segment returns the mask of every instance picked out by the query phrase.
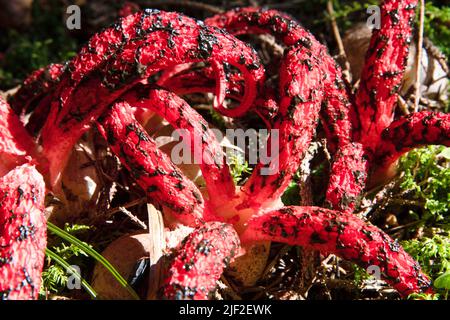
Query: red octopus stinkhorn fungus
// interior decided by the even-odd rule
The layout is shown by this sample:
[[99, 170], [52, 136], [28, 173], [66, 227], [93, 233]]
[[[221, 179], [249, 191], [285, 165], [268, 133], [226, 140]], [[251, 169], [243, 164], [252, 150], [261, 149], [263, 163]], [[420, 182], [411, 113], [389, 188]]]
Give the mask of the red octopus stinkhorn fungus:
[[[42, 141], [42, 152], [40, 166], [48, 181], [48, 188], [57, 189], [60, 173], [74, 144], [94, 122], [114, 153], [151, 199], [163, 206], [181, 223], [195, 227], [194, 231], [181, 243], [167, 272], [167, 278], [161, 291], [163, 297], [171, 299], [207, 299], [227, 265], [242, 253], [241, 247], [259, 241], [276, 241], [332, 253], [364, 267], [375, 265], [380, 267], [383, 278], [403, 295], [430, 290], [430, 282], [418, 265], [399, 245], [381, 230], [352, 214], [371, 172], [391, 164], [404, 152], [423, 144], [449, 144], [449, 115], [423, 112], [393, 122], [393, 113], [396, 95], [402, 76], [414, 19], [415, 0], [385, 0], [382, 6], [381, 30], [375, 31], [367, 57], [365, 70], [355, 100], [342, 82], [340, 69], [322, 44], [288, 15], [272, 10], [242, 8], [214, 16], [203, 23], [176, 13], [148, 10], [123, 17], [116, 24], [93, 36], [81, 52], [64, 67], [50, 66], [50, 79], [39, 70], [12, 99], [17, 115], [33, 111], [28, 131]], [[263, 163], [257, 165], [250, 179], [241, 187], [234, 186], [222, 151], [206, 121], [177, 94], [194, 92], [215, 92], [214, 108], [226, 116], [238, 117], [254, 111], [261, 116], [270, 128], [278, 129], [280, 141], [278, 155], [268, 164], [272, 174], [262, 174]], [[316, 207], [283, 207], [281, 196], [300, 164], [314, 136], [318, 120], [322, 121], [333, 160], [326, 200], [333, 210]], [[201, 170], [207, 185], [207, 194], [203, 194], [156, 145], [137, 119], [134, 109], [152, 111], [163, 117], [175, 128], [189, 130], [192, 139], [200, 139], [202, 147]], [[22, 213], [31, 206], [37, 214], [42, 208], [43, 184], [31, 166], [14, 168], [26, 172], [23, 185], [20, 179], [9, 184], [0, 180], [0, 187], [7, 202], [1, 218], [8, 217], [10, 208]], [[272, 33], [285, 47], [280, 66], [278, 92], [266, 85], [264, 70], [255, 50], [233, 36], [246, 33]], [[43, 248], [42, 231], [36, 243], [28, 223], [24, 242], [15, 238], [14, 244], [38, 249], [39, 253], [21, 256], [18, 261], [33, 260], [38, 271]], [[0, 144], [3, 159], [7, 159], [8, 170], [25, 162], [26, 149], [15, 144]], [[235, 108], [225, 108], [224, 98], [231, 98], [241, 103]], [[30, 219], [36, 229], [43, 221], [21, 216], [12, 225]], [[5, 131], [0, 125], [2, 135], [10, 137], [27, 133]], [[0, 229], [2, 239], [11, 239], [11, 230]], [[0, 285], [9, 280], [8, 273], [0, 273]], [[40, 83], [43, 89], [34, 94], [32, 89]], [[15, 269], [14, 279], [26, 275]], [[158, 71], [163, 71], [156, 83], [153, 77]], [[195, 65], [200, 62], [206, 62], [200, 71]], [[6, 180], [16, 174], [5, 175]]]

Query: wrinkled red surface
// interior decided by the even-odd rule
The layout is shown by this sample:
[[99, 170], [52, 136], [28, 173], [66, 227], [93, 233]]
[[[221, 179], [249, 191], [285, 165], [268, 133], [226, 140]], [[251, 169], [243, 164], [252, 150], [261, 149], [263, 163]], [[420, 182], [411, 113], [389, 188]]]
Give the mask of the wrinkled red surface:
[[44, 207], [45, 187], [43, 178], [32, 165], [26, 164], [15, 168], [0, 179], [0, 299], [37, 299], [41, 282], [41, 274], [43, 266], [46, 244], [46, 221], [43, 211]]
[[64, 70], [64, 66], [60, 64], [50, 64], [49, 66], [36, 70], [27, 77], [19, 89], [8, 101], [10, 105], [18, 115], [22, 115], [28, 112], [33, 111], [33, 107], [32, 103], [37, 99], [48, 93], [55, 85], [59, 80], [60, 76]]
[[326, 202], [333, 209], [342, 211], [353, 212], [363, 191], [366, 184], [368, 169], [368, 162], [366, 158], [363, 145], [359, 143], [349, 143], [349, 144], [339, 149], [335, 156], [335, 160], [332, 165], [331, 170], [328, 188], [326, 194]]
[[413, 113], [400, 119], [395, 121], [383, 131], [380, 142], [377, 149], [377, 155], [376, 160], [380, 166], [387, 166], [396, 161], [399, 157], [412, 149], [428, 145], [445, 145], [450, 147], [450, 114], [422, 111], [424, 112]]
[[129, 171], [149, 197], [168, 207], [176, 214], [178, 219], [188, 225], [195, 226], [202, 222], [205, 206], [203, 198], [200, 192], [193, 182], [186, 178], [182, 172], [175, 166], [167, 155], [158, 149], [155, 142], [135, 119], [131, 108], [127, 102], [119, 102], [114, 104], [108, 112], [100, 121], [99, 130], [108, 142], [111, 149]]
[[[223, 14], [219, 14], [205, 20], [205, 24], [216, 26], [224, 29], [235, 35], [250, 34], [263, 34], [267, 33], [275, 36], [281, 40], [288, 48], [292, 46], [302, 46], [307, 49], [311, 50], [310, 57], [315, 57], [321, 60], [319, 68], [323, 76], [324, 96], [322, 119], [326, 125], [324, 127], [328, 137], [330, 149], [334, 152], [338, 146], [346, 144], [349, 140], [351, 136], [350, 105], [348, 94], [342, 81], [341, 70], [334, 60], [328, 53], [326, 47], [322, 45], [306, 30], [294, 19], [285, 13], [274, 10], [265, 10], [254, 7], [246, 7], [228, 11]], [[302, 63], [308, 65], [309, 59], [303, 58]], [[284, 89], [281, 85], [281, 95]]]
[[46, 245], [46, 220], [44, 214], [45, 183], [41, 174], [36, 170], [34, 165], [30, 163], [35, 152], [34, 144], [17, 116], [4, 100], [0, 97], [0, 299], [36, 299], [39, 292]]
[[[278, 36], [289, 49], [295, 46], [303, 46], [307, 51], [305, 56], [297, 55], [298, 62], [308, 67], [310, 73], [318, 72], [321, 76], [320, 83], [321, 89], [307, 83], [311, 77], [307, 72], [299, 76], [295, 81], [302, 84], [310, 91], [319, 90], [323, 92], [323, 98], [319, 98], [316, 102], [321, 104], [321, 110], [320, 115], [327, 138], [327, 147], [335, 156], [330, 184], [327, 193], [327, 202], [333, 209], [348, 210], [353, 210], [352, 201], [361, 191], [364, 187], [365, 178], [361, 181], [348, 174], [348, 170], [340, 171], [344, 163], [351, 163], [351, 171], [364, 173], [365, 166], [360, 160], [356, 160], [348, 150], [353, 149], [352, 138], [352, 122], [355, 123], [355, 116], [352, 112], [349, 95], [343, 82], [340, 68], [327, 52], [326, 48], [317, 41], [310, 33], [305, 30], [292, 18], [275, 10], [262, 10], [258, 8], [239, 8], [210, 18], [204, 21], [208, 24], [224, 28], [234, 34], [257, 33], [267, 33]], [[292, 158], [288, 154], [287, 158], [292, 167], [281, 168], [279, 172], [285, 175], [281, 178], [280, 189], [284, 191], [292, 176], [298, 167], [306, 149], [304, 148], [297, 150], [294, 146]], [[266, 188], [267, 192], [261, 192], [254, 182], [250, 182], [249, 188], [256, 189], [261, 196], [256, 196], [255, 202], [261, 201], [269, 196], [274, 189]], [[315, 128], [315, 118], [305, 117], [304, 126], [296, 125], [302, 131], [313, 133], [314, 129], [306, 129], [310, 126]], [[289, 128], [288, 132], [295, 132], [281, 135], [280, 146], [289, 144], [291, 140], [296, 138], [295, 131]], [[307, 134], [302, 134], [299, 143], [307, 147], [310, 139]], [[282, 98], [287, 93], [286, 84], [280, 83], [280, 94]], [[299, 96], [303, 100], [312, 100], [314, 96], [305, 92]], [[267, 184], [266, 178], [255, 178], [257, 182]], [[280, 193], [275, 191], [272, 197], [277, 198]], [[281, 164], [286, 155], [281, 154], [280, 159]], [[345, 184], [337, 185], [336, 182], [349, 181]], [[311, 111], [317, 115], [317, 106]], [[281, 66], [281, 73], [285, 69]], [[317, 62], [312, 62], [315, 58]], [[292, 76], [296, 75], [296, 70]]]
[[400, 88], [401, 83], [408, 58], [409, 47], [412, 37], [412, 29], [414, 22], [417, 0], [385, 0], [381, 7], [381, 14], [380, 29], [375, 29], [367, 52], [365, 63], [361, 76], [359, 87], [355, 99], [355, 104], [361, 127], [356, 134], [357, 138], [370, 152], [374, 152], [383, 131], [393, 121], [394, 109], [397, 99], [397, 93]]
[[[310, 56], [310, 50], [301, 47], [294, 47], [285, 54], [281, 68], [280, 81], [281, 99], [279, 105], [279, 110], [272, 129], [279, 129], [279, 147], [275, 148], [278, 152], [278, 156], [267, 165], [260, 164], [256, 166], [252, 175], [244, 186], [243, 191], [247, 196], [244, 201], [243, 206], [261, 207], [276, 201], [286, 189], [293, 175], [297, 170], [307, 150], [315, 132], [316, 125], [318, 120], [321, 102], [323, 98], [323, 87], [321, 81], [321, 76], [318, 65], [320, 57]], [[262, 174], [261, 168], [265, 166], [271, 168], [273, 173], [269, 175]], [[303, 63], [303, 59], [310, 60], [311, 69]]]
[[182, 246], [176, 255], [168, 271], [168, 276], [163, 287], [163, 296], [167, 299], [186, 300], [184, 299], [200, 300], [208, 299], [209, 293], [217, 286], [216, 282], [220, 277], [227, 266], [239, 252], [240, 244], [239, 237], [232, 225], [216, 222], [208, 222], [204, 226], [197, 229], [193, 232], [182, 242]]
[[18, 118], [6, 102], [0, 96], [0, 176], [12, 169], [16, 166], [22, 164], [27, 160], [27, 156], [33, 155], [35, 153], [33, 140], [29, 136]]
[[235, 189], [234, 183], [231, 177], [229, 168], [227, 164], [223, 150], [216, 138], [214, 134], [209, 128], [208, 124], [199, 113], [192, 108], [182, 99], [176, 95], [168, 91], [161, 89], [156, 89], [149, 86], [140, 85], [136, 87], [131, 93], [124, 96], [124, 99], [132, 106], [151, 110], [167, 120], [174, 128], [187, 130], [190, 134], [189, 138], [192, 139], [188, 142], [193, 154], [191, 158], [192, 162], [199, 163], [207, 188], [210, 201], [216, 206], [222, 204], [230, 199], [234, 195]]
[[352, 214], [348, 214], [317, 207], [297, 207], [293, 206], [283, 208], [276, 211], [270, 211], [249, 220], [247, 229], [241, 236], [241, 241], [267, 240], [281, 242], [293, 245], [297, 245], [321, 251], [325, 253], [332, 253], [366, 268], [373, 265], [379, 267], [383, 278], [404, 296], [409, 294], [428, 290], [431, 284], [430, 280], [420, 272], [420, 267], [402, 248], [399, 244], [379, 229], [361, 220]]

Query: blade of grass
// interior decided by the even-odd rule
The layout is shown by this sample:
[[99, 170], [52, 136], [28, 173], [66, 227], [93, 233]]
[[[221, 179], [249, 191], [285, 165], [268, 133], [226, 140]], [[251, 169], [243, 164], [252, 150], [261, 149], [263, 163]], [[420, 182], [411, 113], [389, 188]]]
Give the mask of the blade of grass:
[[134, 299], [139, 300], [140, 298], [134, 290], [128, 283], [120, 274], [111, 264], [111, 263], [107, 260], [100, 254], [85, 243], [63, 230], [58, 227], [50, 222], [47, 222], [48, 228], [52, 233], [73, 244], [77, 246], [90, 256], [103, 265], [113, 276], [132, 296]]
[[47, 248], [46, 251], [46, 255], [51, 258], [51, 259], [62, 267], [66, 269], [66, 271], [71, 272], [81, 283], [81, 284], [92, 298], [93, 299], [97, 299], [97, 294], [93, 288], [82, 278], [80, 274], [63, 259], [54, 252]]

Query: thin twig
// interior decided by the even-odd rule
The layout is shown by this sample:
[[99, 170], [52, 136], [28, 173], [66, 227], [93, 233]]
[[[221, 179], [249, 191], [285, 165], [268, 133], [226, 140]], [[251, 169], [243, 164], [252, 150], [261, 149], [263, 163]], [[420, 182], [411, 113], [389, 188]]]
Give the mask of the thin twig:
[[406, 115], [410, 114], [409, 110], [408, 109], [408, 105], [404, 99], [403, 99], [399, 94], [397, 98], [398, 101], [398, 105], [403, 114]]
[[283, 55], [284, 49], [281, 45], [277, 43], [275, 37], [268, 35], [262, 34], [264, 35], [259, 35], [258, 38], [271, 49], [271, 53], [275, 55], [276, 56], [280, 57]]
[[257, 0], [249, 0], [249, 2], [250, 6], [257, 7], [261, 6], [260, 5]]
[[387, 231], [390, 234], [396, 231], [398, 231], [407, 228], [417, 225], [421, 223], [421, 221], [413, 221], [413, 222], [403, 225], [392, 228]]
[[242, 300], [242, 299], [237, 293], [238, 290], [235, 287], [232, 283], [227, 280], [225, 276], [222, 275], [220, 279], [219, 284], [222, 282], [222, 285], [219, 285], [219, 287], [234, 300]]
[[304, 206], [312, 205], [313, 203], [312, 185], [311, 178], [311, 163], [315, 156], [318, 152], [320, 147], [320, 143], [311, 143], [310, 147], [309, 147], [305, 156], [301, 164], [299, 172], [299, 179], [300, 179], [299, 183], [300, 193], [299, 192], [301, 202], [300, 204]]
[[331, 0], [328, 0], [327, 5], [327, 10], [330, 16], [331, 21], [331, 25], [336, 42], [338, 47], [339, 53], [339, 58], [342, 59], [344, 65], [343, 68], [342, 73], [345, 79], [348, 83], [351, 83], [350, 66], [350, 64], [347, 58], [345, 50], [343, 43], [335, 17], [335, 13], [332, 2]]
[[390, 206], [394, 205], [405, 206], [423, 206], [427, 203], [425, 201], [405, 199], [403, 198], [392, 198], [387, 202]]
[[417, 112], [419, 108], [420, 96], [421, 98], [420, 87], [421, 65], [423, 50], [423, 43], [424, 23], [424, 19], [425, 5], [424, 0], [420, 0], [420, 6], [419, 27], [419, 31], [417, 47], [416, 64], [417, 68], [416, 73], [415, 90], [415, 94], [414, 111]]
[[143, 222], [138, 218], [130, 212], [130, 211], [123, 207], [118, 207], [119, 211], [123, 213], [129, 217], [131, 221], [132, 221], [145, 230], [147, 229], [147, 227], [145, 223]]
[[144, 202], [145, 198], [140, 198], [135, 200], [134, 200], [127, 203], [122, 206], [114, 208], [111, 209], [106, 212], [106, 218], [107, 218], [117, 213], [122, 211], [121, 207], [126, 209], [140, 204]]
[[440, 50], [437, 46], [434, 45], [430, 39], [424, 37], [424, 47], [427, 52], [428, 55], [437, 60], [437, 61], [441, 66], [444, 71], [447, 75], [447, 77], [450, 77], [450, 71], [448, 65], [448, 61], [446, 55], [442, 52]]
[[273, 267], [275, 267], [276, 264], [279, 260], [282, 257], [288, 252], [291, 247], [292, 246], [287, 245], [284, 245], [279, 251], [276, 255], [267, 265], [260, 278], [262, 279], [266, 277]]
[[156, 209], [153, 205], [149, 204], [147, 206], [148, 215], [149, 233], [151, 244], [149, 252], [150, 264], [149, 286], [147, 293], [147, 299], [152, 300], [156, 299], [158, 294], [163, 274], [163, 264], [165, 244], [165, 237], [164, 224], [161, 212]]

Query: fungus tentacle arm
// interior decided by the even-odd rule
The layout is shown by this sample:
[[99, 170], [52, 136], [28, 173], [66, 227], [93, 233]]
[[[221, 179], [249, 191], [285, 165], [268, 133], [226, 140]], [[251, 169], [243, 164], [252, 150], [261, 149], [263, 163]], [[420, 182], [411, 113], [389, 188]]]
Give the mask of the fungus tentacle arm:
[[212, 290], [216, 288], [217, 282], [220, 278], [224, 270], [240, 252], [240, 242], [239, 237], [232, 225], [218, 222], [208, 222], [204, 226], [193, 231], [182, 243], [168, 271], [168, 276], [163, 287], [163, 295], [165, 299], [186, 300], [206, 300]]
[[161, 204], [171, 209], [179, 221], [191, 226], [196, 226], [203, 222], [203, 217], [205, 213], [205, 203], [201, 193], [192, 181], [186, 178], [180, 170], [175, 166], [167, 155], [158, 149], [154, 140], [147, 134], [145, 130], [135, 119], [129, 104], [125, 102], [117, 102], [99, 120], [99, 130], [107, 141], [113, 152], [120, 160], [147, 195]]
[[395, 121], [387, 128], [383, 132], [381, 136], [381, 140], [376, 151], [376, 165], [388, 166], [396, 161], [399, 157], [412, 149], [428, 145], [444, 145], [450, 147], [450, 114], [438, 113], [436, 112], [422, 111], [401, 118]]
[[29, 157], [36, 155], [35, 144], [30, 136], [29, 136], [18, 117], [10, 107], [8, 103], [0, 97], [0, 176], [11, 170], [15, 167], [31, 160]]
[[[300, 164], [315, 132], [319, 114], [321, 102], [323, 98], [323, 88], [320, 69], [320, 56], [311, 55], [311, 50], [300, 46], [293, 46], [285, 55], [281, 66], [280, 89], [281, 98], [279, 111], [274, 121], [273, 129], [279, 130], [278, 145], [273, 149], [276, 153], [268, 164], [259, 163], [242, 190], [246, 195], [242, 206], [255, 208], [260, 207], [270, 206], [280, 198]], [[273, 146], [269, 143], [267, 149], [271, 150]], [[307, 65], [303, 62], [307, 60]]]
[[30, 74], [25, 80], [17, 92], [8, 99], [8, 101], [13, 109], [18, 115], [22, 115], [31, 111], [33, 111], [33, 107], [37, 105], [36, 101], [51, 91], [60, 80], [60, 77], [64, 70], [64, 66], [61, 64], [51, 64], [47, 66], [39, 69]]
[[196, 93], [214, 92], [216, 88], [214, 80], [209, 73], [204, 70], [204, 68], [198, 70], [196, 69], [188, 70], [184, 72], [177, 72], [176, 73], [177, 69], [175, 69], [171, 72], [167, 74], [163, 73], [164, 79], [159, 78], [157, 84], [166, 89], [179, 95], [187, 94]]
[[45, 184], [43, 178], [33, 165], [25, 164], [15, 168], [0, 178], [0, 299], [24, 300], [37, 299], [41, 281], [41, 273], [43, 268], [46, 243], [46, 220], [44, 213]]
[[415, 10], [418, 0], [385, 0], [381, 7], [381, 15], [380, 28], [374, 30], [366, 56], [359, 87], [355, 99], [355, 103], [360, 122], [360, 131], [356, 133], [356, 138], [373, 152], [379, 141], [382, 131], [389, 126], [393, 119], [397, 96], [407, 63], [409, 48], [412, 37], [412, 29], [414, 25]]
[[335, 210], [353, 212], [366, 184], [368, 169], [368, 163], [363, 145], [359, 143], [350, 143], [338, 150], [331, 168], [329, 183], [326, 193], [326, 204]]
[[34, 299], [38, 297], [44, 260], [44, 252], [46, 245], [46, 220], [44, 214], [45, 183], [41, 174], [36, 170], [34, 165], [30, 163], [34, 154], [34, 143], [27, 133], [18, 117], [5, 101], [0, 96], [0, 232], [0, 299]]
[[[277, 37], [287, 46], [301, 46], [309, 50], [310, 57], [320, 57], [320, 62], [316, 67], [308, 57], [298, 57], [299, 61], [311, 68], [318, 68], [320, 72], [323, 95], [320, 116], [328, 142], [327, 146], [333, 154], [333, 161], [329, 187], [327, 193], [327, 201], [334, 209], [345, 210], [354, 210], [354, 201], [350, 200], [358, 196], [364, 188], [365, 180], [353, 175], [357, 170], [363, 177], [367, 174], [365, 170], [365, 162], [352, 156], [351, 150], [354, 146], [352, 142], [352, 124], [357, 125], [357, 120], [350, 102], [350, 94], [343, 82], [340, 68], [324, 47], [309, 33], [290, 17], [275, 10], [263, 10], [256, 8], [240, 8], [213, 17], [206, 20], [207, 24], [219, 26], [234, 34], [257, 33], [268, 33]], [[348, 163], [350, 163], [350, 169], [340, 170]], [[285, 89], [281, 85], [281, 96]], [[302, 77], [296, 80], [301, 81]], [[283, 145], [285, 140], [281, 140]]]
[[298, 207], [292, 206], [264, 213], [249, 220], [247, 228], [241, 236], [242, 243], [259, 240], [273, 241], [302, 246], [328, 253], [332, 253], [366, 268], [372, 265], [379, 267], [383, 278], [403, 296], [413, 293], [417, 293], [430, 290], [431, 281], [421, 272], [419, 264], [408, 255], [397, 242], [393, 240], [382, 231], [374, 226], [370, 225], [353, 215], [317, 207]]
[[[349, 100], [350, 95], [343, 82], [340, 68], [335, 61], [327, 52], [326, 47], [322, 45], [306, 30], [293, 18], [286, 14], [275, 10], [264, 10], [260, 8], [248, 7], [231, 10], [222, 14], [218, 14], [205, 20], [205, 24], [215, 26], [222, 28], [235, 35], [250, 34], [270, 34], [278, 38], [288, 48], [295, 45], [300, 45], [311, 50], [311, 55], [321, 58], [321, 62], [320, 69], [322, 73], [325, 98], [323, 103], [324, 107], [322, 111], [322, 119], [329, 143], [330, 151], [335, 152], [338, 147], [346, 145], [350, 141], [352, 133], [352, 128], [351, 121], [354, 117], [351, 113], [352, 106]], [[308, 63], [307, 58], [303, 62]]]
[[220, 144], [217, 140], [213, 132], [209, 129], [208, 124], [201, 115], [188, 105], [188, 103], [176, 95], [163, 89], [156, 89], [149, 85], [138, 85], [129, 93], [123, 97], [132, 107], [146, 108], [155, 112], [168, 121], [174, 128], [188, 130], [190, 141], [188, 141], [189, 145], [194, 157], [191, 157], [192, 162], [199, 163], [207, 187], [209, 198], [209, 202], [214, 206], [222, 205], [228, 201], [234, 196], [235, 190], [235, 186], [231, 176], [229, 168], [226, 162], [225, 155]]

